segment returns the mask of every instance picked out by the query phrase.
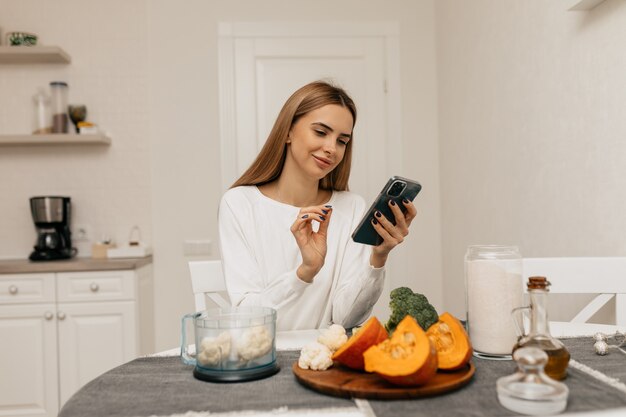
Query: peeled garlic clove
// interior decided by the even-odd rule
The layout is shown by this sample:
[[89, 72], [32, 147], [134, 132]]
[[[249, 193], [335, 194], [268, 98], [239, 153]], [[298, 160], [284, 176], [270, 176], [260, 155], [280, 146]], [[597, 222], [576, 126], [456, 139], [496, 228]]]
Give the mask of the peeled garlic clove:
[[608, 345], [605, 341], [599, 340], [594, 345], [595, 350], [597, 354], [603, 356], [608, 354]]

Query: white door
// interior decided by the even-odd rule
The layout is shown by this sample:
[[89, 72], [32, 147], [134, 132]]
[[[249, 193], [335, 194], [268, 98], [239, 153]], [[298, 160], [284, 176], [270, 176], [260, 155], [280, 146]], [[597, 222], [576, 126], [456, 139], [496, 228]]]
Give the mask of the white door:
[[133, 301], [124, 301], [122, 302], [71, 303], [58, 304], [59, 365], [60, 399], [61, 406], [82, 386], [101, 374], [134, 358], [137, 352], [136, 339], [136, 325]]
[[368, 185], [379, 186], [386, 175], [386, 147], [384, 142], [385, 114], [384, 44], [382, 39], [372, 38], [314, 38], [310, 39], [246, 39], [235, 41], [235, 62], [238, 69], [235, 87], [238, 119], [237, 140], [242, 145], [238, 149], [238, 168], [241, 173], [249, 166], [263, 145], [284, 102], [298, 88], [314, 80], [328, 79], [345, 88], [357, 103], [357, 122], [354, 133], [353, 150], [353, 165], [350, 183], [351, 189], [367, 198], [374, 197], [376, 190], [370, 190]]
[[23, 305], [0, 306], [0, 416], [21, 416], [25, 417], [44, 416], [56, 416], [59, 411], [57, 357], [57, 336], [54, 304], [32, 304]]

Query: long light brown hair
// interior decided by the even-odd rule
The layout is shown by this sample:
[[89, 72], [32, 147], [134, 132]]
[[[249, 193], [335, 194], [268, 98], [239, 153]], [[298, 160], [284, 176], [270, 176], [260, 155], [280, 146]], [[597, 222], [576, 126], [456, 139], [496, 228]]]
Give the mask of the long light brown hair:
[[[316, 81], [302, 87], [292, 94], [283, 106], [263, 147], [252, 164], [244, 173], [231, 187], [246, 185], [261, 185], [273, 181], [279, 177], [283, 169], [287, 152], [287, 139], [289, 131], [299, 118], [312, 111], [330, 104], [339, 105], [349, 110], [353, 118], [353, 129], [356, 122], [356, 106], [348, 94], [341, 88], [324, 81]], [[330, 173], [320, 180], [319, 188], [343, 191], [348, 190], [348, 182], [350, 173], [353, 138], [347, 143], [343, 159]]]

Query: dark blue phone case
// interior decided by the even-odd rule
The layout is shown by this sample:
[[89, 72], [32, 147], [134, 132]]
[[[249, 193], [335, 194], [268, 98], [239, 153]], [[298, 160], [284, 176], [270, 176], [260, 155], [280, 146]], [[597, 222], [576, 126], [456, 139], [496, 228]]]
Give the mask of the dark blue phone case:
[[[376, 231], [370, 221], [375, 217], [375, 212], [379, 211], [389, 220], [395, 225], [395, 217], [388, 204], [389, 200], [393, 199], [404, 214], [406, 210], [402, 201], [405, 197], [408, 201], [413, 201], [422, 188], [420, 184], [416, 181], [397, 176], [392, 176], [388, 181], [371, 206], [366, 212], [364, 216], [352, 235], [354, 242], [376, 246], [382, 243], [383, 239]], [[393, 189], [395, 183], [399, 182], [406, 184], [399, 194], [389, 195], [389, 191]]]

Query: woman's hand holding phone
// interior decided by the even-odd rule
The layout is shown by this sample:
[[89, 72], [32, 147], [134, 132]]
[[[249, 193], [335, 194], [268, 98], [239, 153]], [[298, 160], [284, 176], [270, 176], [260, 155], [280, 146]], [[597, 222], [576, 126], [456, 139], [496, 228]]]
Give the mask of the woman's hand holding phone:
[[383, 240], [381, 244], [373, 247], [370, 262], [373, 267], [381, 267], [385, 265], [388, 256], [391, 250], [404, 241], [404, 239], [409, 233], [409, 227], [412, 221], [416, 217], [417, 211], [412, 202], [404, 198], [401, 202], [407, 211], [404, 213], [393, 199], [388, 200], [388, 204], [395, 218], [395, 225], [388, 219], [380, 211], [376, 211], [371, 221], [373, 227]]
[[[324, 263], [327, 251], [327, 233], [328, 227], [332, 213], [332, 207], [328, 205], [305, 207], [299, 211], [298, 217], [292, 225], [290, 229], [296, 240], [302, 256], [302, 262], [297, 271], [298, 277], [302, 280], [310, 283], [322, 267]], [[319, 222], [319, 229], [315, 232], [312, 225], [313, 220]]]
[[421, 190], [421, 186], [417, 181], [393, 175], [387, 182], [359, 223], [352, 235], [352, 239], [356, 242], [373, 246], [369, 264], [375, 267], [381, 267], [385, 265], [388, 255], [392, 249], [402, 242], [409, 232], [409, 227], [412, 221], [416, 217], [417, 211], [412, 202]]

